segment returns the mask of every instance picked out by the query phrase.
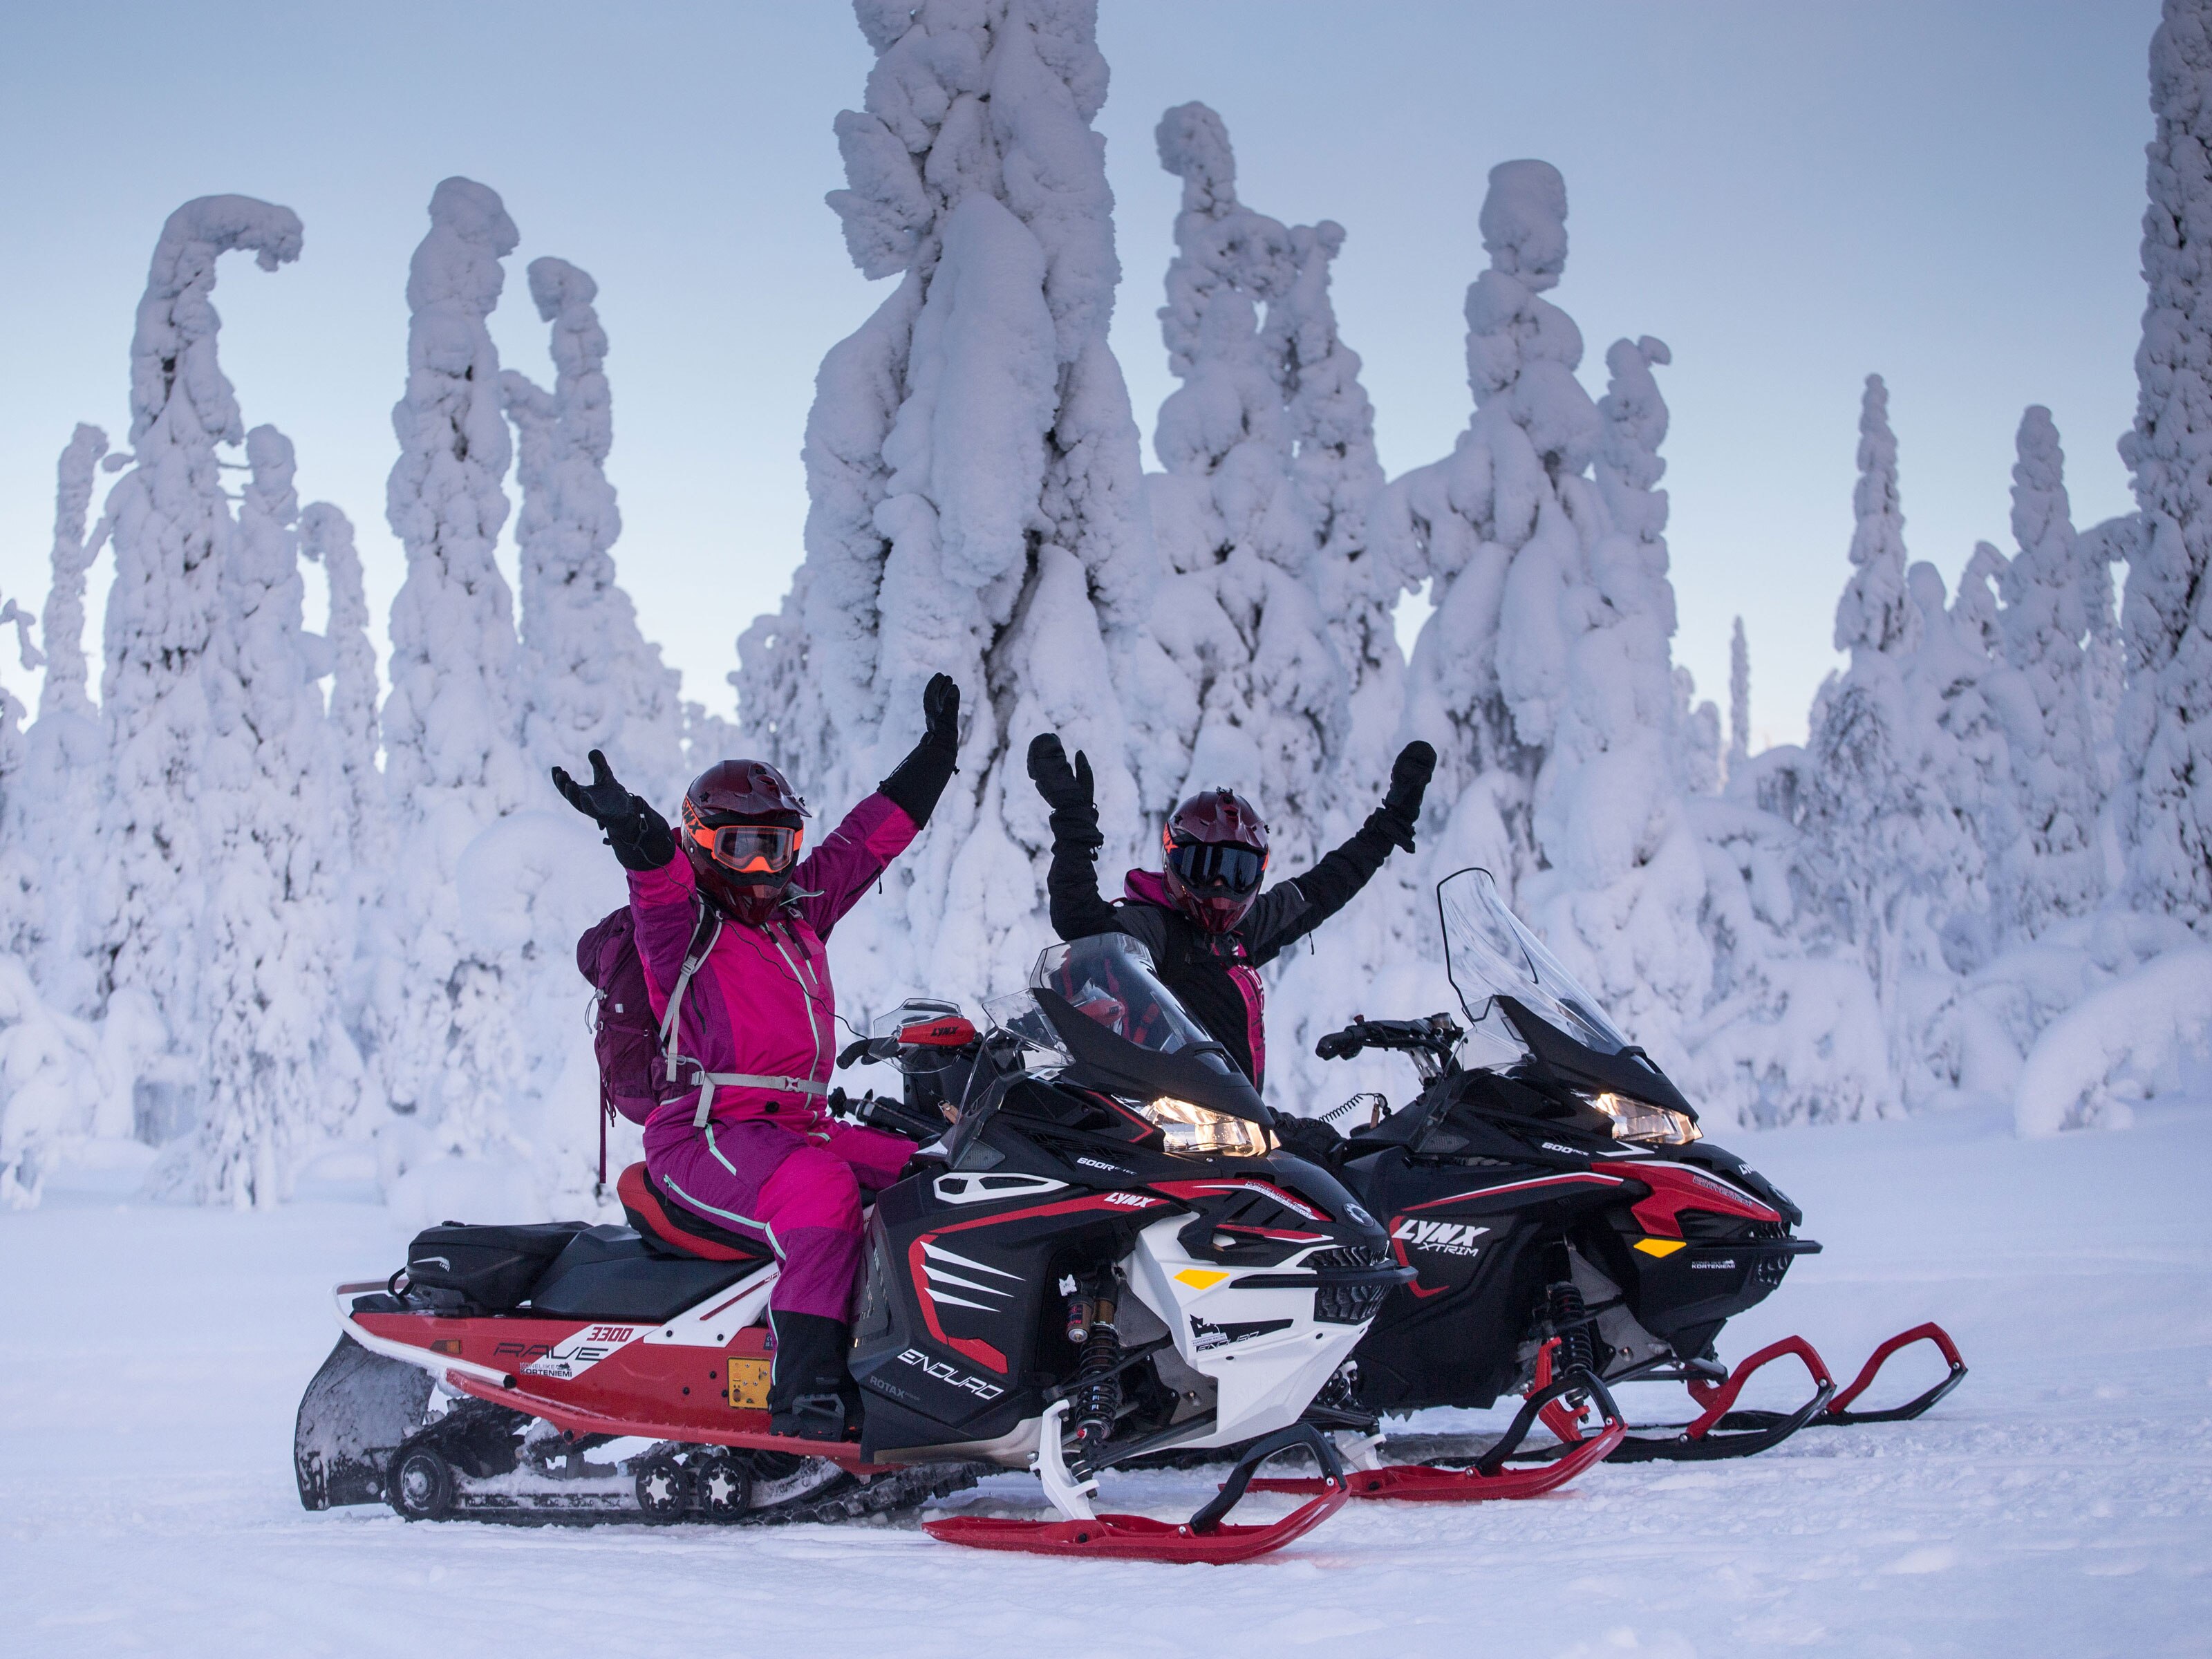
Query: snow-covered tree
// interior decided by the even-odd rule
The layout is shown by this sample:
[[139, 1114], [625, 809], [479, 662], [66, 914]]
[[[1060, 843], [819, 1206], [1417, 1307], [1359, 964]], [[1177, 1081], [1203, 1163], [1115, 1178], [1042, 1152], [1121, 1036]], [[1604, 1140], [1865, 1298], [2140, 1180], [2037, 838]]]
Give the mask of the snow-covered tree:
[[1731, 639], [1729, 719], [1729, 743], [1725, 768], [1730, 775], [1751, 756], [1750, 674], [1747, 642], [1741, 616], [1735, 618]]
[[2001, 941], [1990, 908], [1987, 848], [2009, 839], [2014, 803], [2003, 732], [1987, 694], [2000, 664], [1992, 653], [1996, 605], [1990, 584], [2006, 571], [2003, 556], [1984, 544], [1969, 562], [1957, 605], [1948, 603], [1941, 575], [1925, 562], [1906, 567], [1893, 442], [1881, 379], [1870, 376], [1863, 405], [1852, 573], [1838, 608], [1837, 645], [1850, 652], [1850, 668], [1821, 690], [1796, 812], [1805, 836], [1803, 872], [1812, 894], [1808, 915], [1855, 951], [1875, 984], [1893, 1075], [1908, 1105], [1932, 1100], [1959, 1083], [1962, 1060], [1952, 1020], [1960, 975], [1981, 967]]
[[465, 938], [457, 875], [463, 850], [481, 830], [522, 804], [532, 780], [517, 736], [518, 653], [510, 592], [493, 556], [509, 507], [501, 485], [512, 450], [499, 398], [499, 360], [485, 322], [504, 285], [501, 262], [520, 237], [495, 191], [461, 177], [438, 185], [430, 204], [431, 229], [413, 256], [406, 292], [410, 312], [407, 388], [392, 418], [401, 451], [387, 481], [387, 519], [406, 550], [407, 574], [390, 613], [389, 690], [382, 715], [386, 780], [403, 826], [379, 921], [371, 1019], [381, 1082], [395, 1108], [417, 1116], [439, 1147], [472, 1153], [503, 1139], [505, 1098], [521, 1066], [499, 969]]
[[66, 1013], [83, 1018], [94, 1011], [103, 958], [98, 918], [106, 860], [105, 842], [86, 842], [81, 826], [103, 821], [102, 801], [107, 774], [107, 744], [88, 691], [88, 668], [83, 638], [87, 573], [108, 537], [110, 521], [105, 519], [88, 534], [87, 523], [97, 465], [109, 447], [105, 432], [79, 423], [58, 463], [51, 577], [41, 625], [46, 661], [37, 719], [28, 731], [20, 786], [12, 790], [0, 822], [5, 840], [6, 947], [23, 959], [50, 1003]]
[[2135, 428], [2120, 441], [2142, 521], [2142, 539], [2129, 566], [2123, 615], [2128, 649], [2128, 684], [2117, 727], [2128, 775], [2120, 821], [2126, 848], [2128, 896], [2136, 908], [2176, 916], [2203, 935], [2212, 932], [2212, 624], [2201, 598], [2212, 573], [2212, 4], [2204, 0], [2167, 0], [2150, 49], [2151, 100], [2156, 131], [2148, 150], [2148, 199], [2141, 254], [2148, 296], [2136, 362], [2140, 390]]
[[131, 463], [106, 498], [116, 569], [106, 605], [101, 710], [110, 744], [112, 790], [99, 836], [112, 862], [104, 901], [106, 967], [98, 987], [103, 1005], [124, 987], [145, 991], [167, 1023], [172, 1044], [167, 1066], [146, 1085], [153, 1103], [149, 1132], [161, 1137], [196, 1120], [210, 1016], [201, 981], [205, 952], [199, 933], [210, 868], [201, 800], [209, 711], [203, 670], [215, 623], [217, 581], [235, 530], [218, 471], [217, 446], [244, 442], [240, 412], [217, 359], [218, 318], [210, 301], [219, 257], [230, 251], [251, 251], [265, 270], [298, 257], [301, 225], [291, 210], [241, 196], [214, 196], [189, 201], [168, 217], [155, 251], [131, 345]]
[[354, 914], [344, 896], [350, 846], [334, 829], [348, 818], [344, 779], [316, 680], [321, 650], [308, 644], [303, 624], [293, 445], [273, 426], [262, 425], [246, 437], [251, 475], [240, 506], [236, 533], [218, 568], [216, 621], [204, 668], [211, 721], [201, 761], [205, 854], [210, 861], [207, 911], [197, 943], [205, 965], [209, 1017], [207, 1097], [194, 1137], [162, 1171], [175, 1186], [207, 1202], [266, 1206], [284, 1195], [301, 1152], [348, 1117], [362, 1093], [362, 1067], [342, 1014], [342, 981], [354, 947]]
[[536, 769], [576, 765], [592, 748], [602, 749], [626, 783], [672, 811], [686, 779], [679, 677], [642, 636], [631, 600], [618, 583], [611, 550], [622, 527], [614, 490], [604, 471], [613, 438], [605, 362], [607, 340], [593, 305], [598, 288], [588, 274], [561, 259], [541, 257], [528, 267], [529, 289], [540, 318], [552, 325], [550, 349], [557, 379], [550, 393], [511, 368], [501, 375], [501, 396], [519, 437], [517, 472], [524, 496], [517, 523], [524, 687], [520, 736]]
[[1698, 921], [1705, 890], [1703, 857], [1683, 804], [1687, 734], [1677, 727], [1678, 692], [1668, 645], [1676, 618], [1664, 532], [1668, 497], [1658, 486], [1668, 414], [1651, 369], [1671, 360], [1664, 343], [1648, 337], [1613, 345], [1592, 478], [1556, 474], [1558, 509], [1565, 535], [1531, 537], [1507, 574], [1498, 650], [1498, 676], [1521, 738], [1545, 750], [1533, 793], [1533, 828], [1546, 867], [1523, 882], [1523, 907], [1564, 960], [1664, 1064], [1680, 1065], [1681, 1033], [1704, 1006], [1713, 969]]
[[379, 763], [378, 708], [380, 684], [374, 647], [368, 633], [370, 617], [353, 525], [341, 509], [329, 502], [313, 502], [301, 511], [299, 522], [301, 555], [325, 570], [328, 596], [324, 639], [331, 678], [325, 713], [343, 784], [349, 863], [357, 873], [380, 873], [389, 867], [392, 840], [392, 803]]
[[1386, 782], [1404, 696], [1405, 663], [1395, 630], [1394, 610], [1413, 582], [1370, 535], [1368, 514], [1385, 480], [1376, 449], [1373, 408], [1359, 380], [1361, 360], [1341, 339], [1329, 290], [1331, 264], [1343, 245], [1345, 231], [1332, 221], [1289, 229], [1292, 276], [1269, 304], [1262, 336], [1285, 397], [1288, 432], [1297, 451], [1291, 473], [1292, 495], [1317, 544], [1312, 579], [1345, 678], [1350, 726], [1334, 769], [1340, 819], [1328, 832], [1351, 829]]
[[[1595, 407], [1574, 378], [1583, 341], [1571, 319], [1541, 296], [1557, 284], [1566, 258], [1565, 190], [1558, 171], [1541, 161], [1515, 161], [1493, 167], [1479, 223], [1492, 264], [1468, 290], [1466, 353], [1475, 414], [1449, 456], [1395, 479], [1379, 499], [1370, 534], [1401, 571], [1429, 580], [1434, 611], [1423, 627], [1408, 669], [1401, 734], [1431, 740], [1440, 757], [1429, 796], [1424, 866], [1439, 874], [1470, 863], [1489, 868], [1510, 892], [1537, 862], [1529, 797], [1542, 750], [1522, 734], [1516, 714], [1544, 720], [1564, 687], [1565, 641], [1553, 629], [1526, 641], [1502, 638], [1498, 621], [1510, 568], [1534, 546], [1527, 582], [1557, 586], [1580, 551], [1553, 478], [1583, 471], [1596, 451], [1601, 425]], [[1513, 705], [1500, 684], [1510, 662], [1521, 678]], [[1558, 611], [1532, 599], [1527, 608], [1540, 617]]]
[[1172, 574], [1161, 587], [1152, 629], [1192, 682], [1189, 766], [1176, 793], [1221, 785], [1238, 788], [1261, 803], [1286, 868], [1297, 869], [1317, 854], [1349, 721], [1346, 687], [1316, 592], [1321, 541], [1293, 483], [1295, 444], [1285, 404], [1283, 350], [1261, 339], [1259, 310], [1285, 293], [1295, 278], [1290, 234], [1280, 223], [1243, 207], [1236, 197], [1233, 154], [1219, 117], [1200, 103], [1170, 109], [1155, 131], [1161, 166], [1184, 181], [1162, 323], [1171, 370], [1183, 384], [1162, 405], [1153, 445], [1165, 471], [1146, 479], [1154, 534]]
[[921, 689], [937, 671], [953, 674], [965, 692], [962, 770], [922, 842], [840, 930], [842, 988], [862, 1009], [924, 981], [951, 987], [1012, 977], [1042, 933], [1037, 864], [1048, 837], [1020, 757], [1032, 733], [1054, 728], [1097, 766], [1103, 824], [1123, 853], [1139, 842], [1139, 799], [1158, 808], [1182, 780], [1182, 756], [1168, 726], [1189, 690], [1149, 634], [1158, 565], [1142, 513], [1138, 436], [1107, 335], [1118, 270], [1100, 140], [1090, 125], [1105, 97], [1106, 71], [1086, 0], [868, 0], [858, 17], [876, 57], [864, 107], [836, 121], [849, 185], [830, 197], [863, 274], [902, 277], [875, 315], [824, 358], [804, 446], [810, 492], [805, 563], [779, 617], [747, 633], [739, 711], [750, 738], [831, 814], [873, 786], [920, 735]]
[[2033, 937], [2060, 918], [2087, 913], [2103, 889], [2096, 830], [2102, 803], [2084, 642], [2091, 631], [2087, 604], [2102, 578], [2109, 603], [2110, 583], [2100, 556], [2087, 568], [2071, 520], [2058, 434], [2046, 408], [2030, 406], [2018, 428], [2010, 523], [2019, 551], [2008, 566], [1999, 628], [2006, 672], [1994, 678], [1990, 690], [2007, 739], [2015, 835], [1993, 848], [1992, 881], [2000, 925], [2008, 935]]

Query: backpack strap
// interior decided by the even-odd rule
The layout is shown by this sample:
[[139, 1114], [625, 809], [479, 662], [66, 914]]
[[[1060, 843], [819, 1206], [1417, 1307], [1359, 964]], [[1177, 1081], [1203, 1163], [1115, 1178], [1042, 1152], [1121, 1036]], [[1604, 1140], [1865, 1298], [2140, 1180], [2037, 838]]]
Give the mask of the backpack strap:
[[720, 914], [702, 902], [702, 914], [667, 1002], [660, 1032], [666, 1072], [672, 1080], [680, 1075], [680, 1068], [688, 1068], [699, 1090], [693, 1127], [706, 1127], [717, 1087], [757, 1087], [810, 1096], [827, 1097], [831, 1091], [829, 1085], [801, 1078], [742, 1073], [708, 1073], [698, 1061], [682, 1055], [678, 1048], [682, 1000], [690, 981], [718, 940], [723, 923]]

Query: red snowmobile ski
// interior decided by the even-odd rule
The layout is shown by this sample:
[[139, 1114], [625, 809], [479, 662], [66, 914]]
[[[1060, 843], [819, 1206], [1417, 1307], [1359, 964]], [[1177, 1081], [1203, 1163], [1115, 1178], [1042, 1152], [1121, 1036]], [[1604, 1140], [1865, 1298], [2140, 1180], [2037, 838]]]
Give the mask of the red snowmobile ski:
[[[1909, 1420], [1942, 1401], [1967, 1373], [1955, 1346], [1939, 1325], [1923, 1323], [1883, 1343], [1842, 1392], [1816, 1349], [1794, 1335], [1724, 1367], [1714, 1346], [1726, 1320], [1761, 1301], [1779, 1285], [1792, 1259], [1821, 1247], [1795, 1234], [1801, 1211], [1743, 1160], [1702, 1139], [1693, 1107], [1640, 1048], [1633, 1047], [1504, 902], [1487, 872], [1470, 869], [1437, 888], [1449, 969], [1473, 1031], [1443, 1013], [1413, 1021], [1359, 1021], [1318, 1043], [1323, 1059], [1379, 1048], [1407, 1053], [1424, 1083], [1416, 1100], [1352, 1133], [1338, 1173], [1389, 1231], [1394, 1253], [1417, 1277], [1392, 1292], [1355, 1354], [1356, 1379], [1318, 1401], [1308, 1420], [1340, 1431], [1357, 1497], [1478, 1498], [1530, 1496], [1548, 1487], [1516, 1477], [1597, 1461], [1735, 1458], [1770, 1449], [1805, 1427]], [[1380, 1417], [1436, 1406], [1484, 1407], [1517, 1389], [1528, 1400], [1510, 1431], [1466, 1470], [1379, 1463], [1374, 1430]], [[1886, 1409], [1852, 1409], [1893, 1354], [1923, 1340], [1937, 1349], [1948, 1371], [1915, 1397]], [[1608, 1392], [1601, 1384], [1679, 1379], [1699, 1410], [1685, 1424], [1625, 1426]], [[1790, 1411], [1740, 1409], [1737, 1398], [1755, 1372], [1785, 1358], [1802, 1363], [1813, 1384], [1810, 1397]], [[1533, 1413], [1558, 1442], [1532, 1452], [1520, 1446]]]
[[[858, 1439], [806, 1442], [769, 1434], [767, 1303], [778, 1268], [757, 1246], [672, 1202], [636, 1164], [617, 1183], [630, 1226], [441, 1227], [422, 1234], [392, 1280], [338, 1287], [341, 1340], [303, 1400], [295, 1451], [307, 1507], [386, 1501], [404, 1516], [530, 1522], [833, 1520], [918, 1506], [1001, 1468], [1034, 1470], [1059, 1517], [1046, 1522], [950, 1513], [924, 1522], [933, 1536], [980, 1547], [1170, 1561], [1231, 1562], [1280, 1548], [1346, 1501], [1345, 1475], [1334, 1444], [1301, 1414], [1345, 1363], [1385, 1294], [1413, 1274], [1390, 1258], [1384, 1233], [1331, 1175], [1275, 1148], [1258, 1095], [1158, 981], [1141, 945], [1116, 934], [1048, 951], [1028, 991], [993, 1002], [981, 1035], [950, 1004], [909, 1004], [842, 1057], [896, 1060], [908, 1078], [904, 1102], [866, 1102], [865, 1120], [937, 1141], [915, 1171], [878, 1196], [849, 1364], [861, 1400]], [[1097, 1474], [1150, 1451], [1235, 1444], [1244, 1450], [1220, 1494], [1180, 1524], [1095, 1510]], [[1269, 1525], [1225, 1522], [1261, 1463], [1301, 1446], [1323, 1471], [1311, 1499]]]

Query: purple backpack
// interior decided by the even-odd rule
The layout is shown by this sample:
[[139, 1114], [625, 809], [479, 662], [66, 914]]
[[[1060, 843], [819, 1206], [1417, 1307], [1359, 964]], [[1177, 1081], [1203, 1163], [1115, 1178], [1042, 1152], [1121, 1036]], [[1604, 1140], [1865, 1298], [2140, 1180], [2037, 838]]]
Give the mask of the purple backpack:
[[615, 1113], [642, 1125], [660, 1103], [668, 1083], [658, 1022], [653, 1012], [642, 963], [635, 942], [632, 912], [626, 903], [608, 915], [579, 937], [576, 950], [579, 969], [595, 989], [594, 1048], [599, 1074], [601, 1107], [609, 1122]]
[[[606, 1130], [617, 1114], [642, 1126], [672, 1091], [659, 1024], [653, 1014], [629, 906], [625, 905], [610, 913], [580, 936], [575, 952], [580, 970], [595, 990], [594, 1049], [600, 1079], [600, 1186], [606, 1181]], [[702, 915], [675, 993], [678, 999], [714, 937]]]

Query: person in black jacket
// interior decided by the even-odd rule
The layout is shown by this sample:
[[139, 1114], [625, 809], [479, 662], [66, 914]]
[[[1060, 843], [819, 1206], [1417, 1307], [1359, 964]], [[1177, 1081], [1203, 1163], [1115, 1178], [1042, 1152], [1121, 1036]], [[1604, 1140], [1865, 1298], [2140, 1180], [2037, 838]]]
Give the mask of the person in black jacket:
[[1032, 740], [1028, 757], [1029, 773], [1049, 807], [1054, 842], [1047, 885], [1051, 924], [1062, 940], [1118, 931], [1146, 944], [1162, 980], [1259, 1088], [1266, 1062], [1261, 969], [1342, 908], [1378, 871], [1394, 848], [1413, 852], [1416, 823], [1437, 756], [1425, 742], [1409, 743], [1395, 759], [1386, 798], [1353, 836], [1306, 872], [1261, 891], [1268, 848], [1267, 827], [1250, 802], [1229, 789], [1206, 790], [1179, 804], [1163, 830], [1164, 869], [1127, 872], [1121, 901], [1109, 903], [1100, 896], [1095, 865], [1102, 842], [1088, 758], [1079, 750], [1071, 767], [1060, 738], [1047, 732]]

